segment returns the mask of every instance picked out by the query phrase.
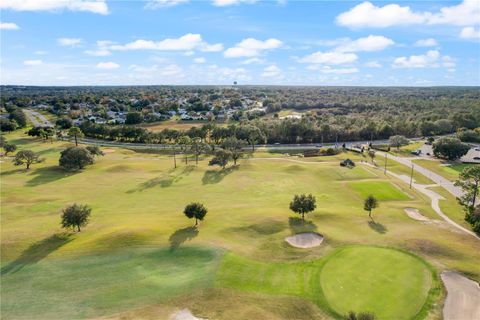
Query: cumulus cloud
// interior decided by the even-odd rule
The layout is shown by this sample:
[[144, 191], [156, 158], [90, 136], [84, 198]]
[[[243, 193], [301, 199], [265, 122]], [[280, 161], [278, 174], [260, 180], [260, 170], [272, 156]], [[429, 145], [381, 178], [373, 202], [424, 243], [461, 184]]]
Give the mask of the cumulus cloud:
[[120, 65], [116, 63], [109, 61], [111, 62], [101, 62], [96, 65], [96, 68], [110, 70], [117, 69], [121, 66]]
[[189, 2], [189, 0], [149, 0], [144, 7], [146, 9], [155, 9], [171, 7], [175, 6], [180, 4]]
[[341, 64], [345, 64], [354, 62], [359, 58], [355, 53], [333, 52], [324, 52], [318, 51], [302, 58], [297, 60], [302, 63], [321, 64], [337, 65]]
[[93, 56], [108, 56], [112, 54], [108, 48], [108, 46], [112, 45], [114, 43], [111, 41], [105, 40], [101, 40], [96, 42], [97, 47], [96, 48], [92, 50], [88, 50], [84, 51], [85, 54]]
[[17, 30], [21, 28], [17, 25], [17, 24], [9, 22], [0, 22], [0, 30]]
[[201, 35], [188, 33], [178, 38], [169, 39], [169, 38], [159, 41], [145, 40], [141, 39], [122, 45], [112, 45], [107, 48], [114, 50], [119, 50], [123, 51], [128, 50], [148, 50], [171, 51], [187, 51], [198, 50], [206, 52], [214, 52], [223, 50], [223, 44], [209, 44], [203, 41]]
[[105, 15], [109, 13], [107, 3], [103, 0], [90, 1], [76, 0], [63, 0], [59, 1], [53, 0], [2, 0], [0, 3], [0, 9], [7, 9], [17, 11], [60, 11], [64, 10], [75, 11], [82, 11]]
[[245, 60], [240, 63], [246, 65], [255, 64], [260, 64], [265, 63], [265, 60], [254, 57], [255, 58], [250, 58]]
[[58, 44], [62, 46], [68, 46], [73, 47], [77, 46], [82, 43], [82, 39], [78, 38], [61, 38], [57, 39]]
[[370, 61], [366, 63], [365, 66], [371, 68], [380, 68], [383, 66], [377, 61]]
[[247, 38], [238, 43], [233, 47], [229, 48], [224, 51], [224, 56], [228, 58], [245, 57], [254, 57], [260, 55], [263, 51], [275, 49], [279, 48], [284, 44], [280, 40], [273, 38], [268, 39], [264, 41], [251, 38]]
[[24, 65], [29, 66], [37, 66], [42, 64], [43, 63], [42, 60], [37, 59], [35, 60], [25, 60], [23, 63]]
[[355, 28], [369, 27], [378, 28], [382, 28], [396, 26], [420, 24], [429, 24], [427, 25], [441, 24], [463, 26], [467, 26], [480, 24], [480, 6], [477, 0], [465, 0], [457, 5], [447, 7], [443, 7], [437, 12], [415, 12], [408, 6], [403, 6], [396, 4], [388, 4], [384, 6], [376, 6], [368, 1], [357, 5], [348, 11], [344, 12], [337, 16], [336, 21], [339, 25]]
[[431, 38], [427, 38], [429, 39], [421, 39], [417, 41], [416, 41], [414, 45], [418, 47], [428, 47], [437, 46], [438, 44], [438, 43], [435, 39]]
[[195, 58], [194, 61], [196, 63], [201, 64], [206, 62], [206, 59], [202, 57], [197, 57], [199, 58]]
[[280, 77], [282, 74], [282, 72], [280, 68], [275, 65], [271, 65], [263, 69], [262, 77]]
[[451, 57], [447, 56], [442, 56], [438, 50], [429, 50], [428, 52], [422, 55], [412, 55], [408, 57], [399, 57], [394, 60], [393, 65], [394, 68], [434, 68], [442, 66], [448, 68], [452, 68], [456, 66], [455, 61]]
[[212, 4], [215, 6], [222, 7], [241, 4], [243, 3], [250, 4], [257, 2], [257, 0], [212, 0]]
[[360, 38], [356, 40], [347, 40], [342, 44], [338, 46], [335, 50], [341, 52], [349, 52], [368, 51], [366, 52], [375, 51], [380, 51], [394, 44], [395, 42], [387, 37], [381, 36], [369, 35], [368, 37]]
[[466, 39], [471, 39], [476, 40], [474, 39], [480, 40], [480, 28], [475, 29], [474, 27], [466, 27], [461, 30], [460, 37]]

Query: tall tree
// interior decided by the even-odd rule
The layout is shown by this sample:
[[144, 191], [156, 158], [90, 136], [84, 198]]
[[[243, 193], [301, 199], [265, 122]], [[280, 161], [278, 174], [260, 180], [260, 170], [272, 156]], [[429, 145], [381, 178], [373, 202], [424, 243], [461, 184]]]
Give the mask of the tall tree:
[[83, 147], [68, 147], [60, 153], [59, 165], [65, 169], [75, 171], [83, 169], [85, 166], [93, 164], [94, 160], [94, 156], [90, 151]]
[[226, 165], [227, 165], [229, 160], [232, 156], [230, 151], [221, 149], [220, 149], [216, 151], [213, 158], [209, 161], [209, 165], [218, 165], [222, 167], [222, 169], [225, 169]]
[[302, 218], [303, 221], [305, 213], [313, 212], [316, 208], [316, 198], [311, 194], [305, 195], [307, 194], [302, 194], [298, 195], [295, 195], [289, 206], [290, 210], [298, 214], [301, 214]]
[[436, 140], [433, 144], [433, 152], [436, 157], [447, 159], [452, 161], [458, 159], [467, 154], [470, 148], [468, 144], [462, 143], [458, 138], [443, 137]]
[[42, 162], [38, 154], [30, 150], [22, 150], [18, 152], [17, 153], [13, 160], [13, 164], [17, 166], [24, 165], [26, 165], [26, 169], [29, 170], [31, 164]]
[[371, 215], [373, 209], [378, 207], [378, 201], [373, 195], [369, 195], [364, 201], [364, 210], [369, 212], [369, 216], [372, 220], [373, 222], [373, 219]]
[[398, 151], [400, 147], [406, 145], [408, 145], [409, 141], [409, 140], [404, 137], [405, 136], [398, 135], [394, 135], [396, 136], [391, 136], [389, 139], [389, 145], [397, 148]]
[[71, 127], [69, 130], [69, 135], [70, 137], [74, 137], [76, 147], [77, 145], [78, 147], [78, 138], [79, 138], [83, 136], [83, 134], [82, 130], [78, 127]]
[[480, 191], [479, 189], [480, 181], [480, 166], [476, 165], [472, 165], [464, 168], [460, 174], [459, 179], [455, 182], [455, 186], [461, 187], [465, 194], [457, 200], [469, 211], [473, 211], [474, 207], [476, 204], [478, 195]]
[[75, 227], [79, 233], [82, 227], [86, 226], [88, 224], [92, 209], [86, 205], [82, 205], [74, 204], [67, 207], [62, 211], [61, 220], [61, 224], [63, 228], [68, 229], [70, 228], [75, 230]]
[[246, 142], [243, 140], [238, 140], [237, 138], [233, 137], [228, 137], [223, 143], [223, 148], [231, 152], [231, 156], [233, 161], [234, 161], [234, 165], [236, 165], [238, 159], [242, 157], [244, 153], [243, 149], [246, 145]]
[[199, 225], [198, 224], [198, 220], [202, 221], [206, 215], [208, 211], [206, 207], [202, 204], [197, 202], [194, 202], [187, 205], [184, 210], [184, 214], [190, 219], [194, 218], [195, 220], [195, 226]]
[[182, 153], [184, 153], [184, 156], [185, 164], [188, 164], [188, 151], [192, 142], [190, 137], [186, 135], [184, 135], [179, 138], [178, 143], [180, 146]]
[[3, 145], [3, 148], [5, 151], [4, 155], [6, 156], [11, 152], [16, 152], [14, 151], [18, 148], [17, 147], [15, 144], [11, 143], [5, 143], [7, 144]]

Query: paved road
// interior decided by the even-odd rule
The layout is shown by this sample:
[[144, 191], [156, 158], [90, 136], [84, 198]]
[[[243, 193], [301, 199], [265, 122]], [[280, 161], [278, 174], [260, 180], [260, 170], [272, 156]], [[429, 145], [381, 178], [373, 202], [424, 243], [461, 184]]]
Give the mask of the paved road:
[[24, 112], [29, 119], [33, 126], [38, 127], [54, 127], [54, 125], [43, 115], [35, 111], [28, 109], [23, 109]]
[[458, 273], [450, 271], [441, 273], [441, 278], [444, 283], [447, 290], [447, 295], [443, 309], [443, 318], [446, 320], [467, 320], [480, 319], [480, 287], [478, 283], [469, 279]]
[[[414, 170], [419, 173], [425, 176], [431, 180], [444, 188], [449, 192], [456, 197], [460, 197], [464, 194], [461, 188], [454, 186], [454, 183], [443, 177], [425, 168], [413, 163], [412, 160], [418, 160], [418, 158], [410, 158], [400, 157], [388, 154], [388, 158], [396, 161], [402, 164], [411, 168], [413, 164]], [[386, 153], [379, 152], [378, 154], [384, 157]], [[387, 164], [388, 167], [388, 161]]]

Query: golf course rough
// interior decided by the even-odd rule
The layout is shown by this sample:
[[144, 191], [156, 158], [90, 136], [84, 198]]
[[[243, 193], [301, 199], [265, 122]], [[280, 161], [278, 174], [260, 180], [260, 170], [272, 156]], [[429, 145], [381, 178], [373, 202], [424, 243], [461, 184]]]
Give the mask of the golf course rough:
[[350, 311], [361, 312], [373, 312], [380, 319], [415, 319], [423, 309], [428, 299], [429, 292], [434, 280], [428, 266], [418, 257], [393, 249], [377, 247], [354, 246], [340, 249], [327, 260], [322, 269], [320, 278], [323, 293], [330, 307], [338, 314], [346, 314]]

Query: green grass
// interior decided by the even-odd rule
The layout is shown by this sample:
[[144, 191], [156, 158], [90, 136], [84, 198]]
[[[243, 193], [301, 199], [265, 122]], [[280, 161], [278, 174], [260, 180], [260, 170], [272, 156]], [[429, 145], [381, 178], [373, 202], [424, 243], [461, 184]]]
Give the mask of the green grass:
[[407, 200], [409, 199], [408, 195], [398, 188], [394, 186], [389, 182], [383, 181], [362, 181], [358, 182], [350, 182], [349, 184], [356, 193], [363, 199], [370, 195], [374, 195], [378, 200], [382, 200], [386, 201], [391, 200]]
[[325, 258], [317, 260], [293, 263], [270, 263], [256, 261], [230, 253], [226, 255], [222, 261], [216, 281], [216, 286], [232, 288], [244, 291], [258, 292], [274, 295], [297, 296], [311, 301], [329, 311], [335, 316], [343, 315], [352, 310], [358, 312], [367, 311], [375, 313], [380, 319], [411, 319], [421, 312], [426, 303], [430, 288], [434, 285], [432, 273], [425, 263], [417, 257], [395, 250], [376, 247], [360, 247], [356, 246], [339, 249]]
[[338, 314], [346, 314], [350, 311], [361, 312], [372, 312], [380, 319], [412, 319], [420, 312], [427, 299], [428, 293], [432, 285], [432, 275], [426, 265], [418, 258], [398, 251], [384, 248], [362, 247], [353, 247], [340, 250], [325, 263], [321, 273], [321, 286], [327, 301]]
[[[50, 261], [33, 261], [24, 256], [2, 267], [2, 317], [16, 319], [31, 319], [39, 317], [51, 319], [61, 319], [84, 318], [103, 315], [118, 311], [134, 308], [164, 301], [179, 294], [193, 291], [199, 288], [211, 285], [214, 277], [214, 273], [220, 254], [210, 249], [194, 248], [181, 248], [177, 250], [157, 249], [128, 250], [72, 259], [58, 259]], [[69, 241], [68, 237], [64, 238], [58, 237], [48, 243], [51, 249]], [[31, 248], [31, 258], [38, 256], [38, 251]]]
[[460, 174], [465, 167], [469, 166], [473, 166], [476, 164], [455, 164], [447, 165], [441, 161], [431, 160], [414, 160], [413, 162], [440, 175], [449, 180], [454, 181], [458, 179]]
[[[245, 290], [211, 287], [212, 283], [219, 284], [214, 271], [218, 256], [206, 261], [195, 255], [194, 261], [181, 260], [199, 270], [197, 275], [168, 253], [171, 248], [199, 248], [215, 254], [220, 251], [252, 261], [290, 266], [298, 273], [339, 247], [352, 244], [395, 247], [410, 251], [424, 258], [437, 270], [458, 270], [479, 281], [480, 248], [477, 239], [433, 224], [423, 224], [406, 217], [404, 208], [413, 206], [429, 218], [436, 217], [426, 197], [390, 176], [384, 176], [382, 170], [359, 165], [353, 169], [340, 167], [339, 162], [347, 157], [360, 161], [360, 156], [347, 153], [329, 157], [299, 158], [259, 152], [248, 159], [241, 160], [239, 166], [221, 169], [207, 165], [208, 159], [201, 160], [198, 166], [178, 161], [178, 168], [174, 169], [172, 160], [168, 156], [117, 149], [97, 159], [95, 164], [77, 173], [66, 172], [58, 168], [59, 151], [72, 144], [65, 142], [47, 143], [27, 136], [19, 131], [6, 136], [21, 149], [31, 149], [41, 154], [46, 161], [33, 165], [30, 171], [12, 165], [10, 158], [2, 158], [0, 182], [1, 222], [1, 250], [2, 268], [22, 264], [22, 269], [2, 275], [2, 291], [1, 308], [14, 318], [49, 318], [57, 313], [64, 318], [88, 317], [127, 312], [134, 318], [148, 313], [147, 318], [167, 318], [173, 309], [187, 307], [203, 317], [214, 319], [309, 319], [322, 317], [329, 307], [312, 302], [303, 295], [316, 295], [309, 285], [300, 283], [287, 289], [279, 277], [272, 290]], [[54, 235], [61, 234], [60, 215], [62, 208], [74, 202], [90, 205], [93, 209], [90, 224], [79, 233], [71, 234], [65, 242], [58, 242]], [[303, 231], [314, 231], [326, 236], [322, 247], [310, 250], [301, 250], [290, 247], [284, 242], [284, 237]], [[304, 225], [288, 208], [294, 193], [312, 193], [317, 199], [317, 209], [307, 215]], [[191, 230], [192, 221], [186, 219], [182, 212], [185, 205], [193, 201], [200, 201], [210, 210], [196, 233]], [[374, 211], [375, 223], [371, 223], [363, 207], [363, 194], [377, 191], [386, 192], [379, 208]], [[161, 261], [149, 256], [148, 252], [163, 253]], [[169, 270], [172, 262], [180, 267], [173, 276]], [[94, 298], [97, 285], [106, 298]], [[162, 280], [165, 274], [165, 286], [158, 285], [157, 279]], [[195, 290], [187, 292], [182, 289], [191, 285]], [[293, 293], [280, 296], [273, 291]], [[76, 284], [80, 295], [74, 297]], [[57, 273], [60, 277], [58, 281], [51, 275]], [[437, 302], [434, 313], [440, 308]]]

